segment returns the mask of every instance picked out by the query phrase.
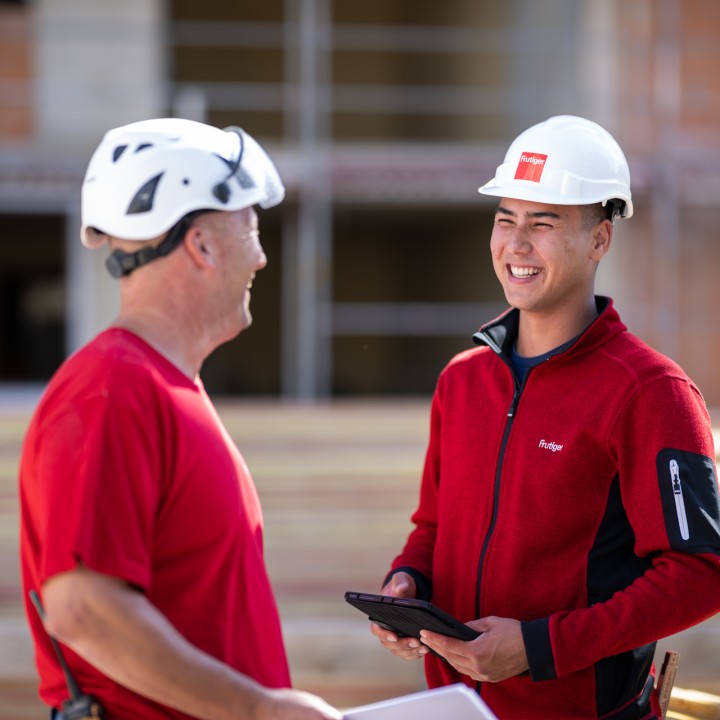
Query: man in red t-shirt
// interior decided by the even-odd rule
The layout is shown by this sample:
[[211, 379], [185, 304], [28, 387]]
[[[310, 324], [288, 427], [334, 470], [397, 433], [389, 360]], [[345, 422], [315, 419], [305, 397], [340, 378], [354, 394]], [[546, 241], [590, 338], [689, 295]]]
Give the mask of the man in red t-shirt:
[[240, 128], [219, 129], [187, 120], [159, 119], [134, 123], [108, 132], [91, 158], [82, 190], [82, 242], [89, 247], [109, 246], [108, 271], [120, 281], [121, 309], [113, 325], [68, 359], [51, 380], [27, 432], [20, 467], [22, 573], [42, 695], [54, 718], [75, 717], [61, 657], [82, 694], [95, 699], [109, 718], [282, 718], [304, 720], [338, 719], [340, 714], [318, 697], [292, 689], [278, 614], [263, 559], [261, 510], [253, 482], [242, 457], [225, 430], [198, 376], [203, 362], [213, 350], [250, 326], [250, 286], [267, 261], [259, 241], [256, 205], [269, 208], [283, 200], [284, 189], [273, 164], [258, 143]]

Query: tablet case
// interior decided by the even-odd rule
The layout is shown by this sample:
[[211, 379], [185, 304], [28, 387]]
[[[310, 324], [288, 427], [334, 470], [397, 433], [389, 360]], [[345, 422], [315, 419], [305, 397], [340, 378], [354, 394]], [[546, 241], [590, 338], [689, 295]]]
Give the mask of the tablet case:
[[424, 629], [466, 641], [475, 639], [479, 633], [429, 602], [412, 598], [404, 598], [348, 591], [344, 594], [347, 602], [368, 615], [370, 620], [402, 636], [419, 638], [420, 630]]

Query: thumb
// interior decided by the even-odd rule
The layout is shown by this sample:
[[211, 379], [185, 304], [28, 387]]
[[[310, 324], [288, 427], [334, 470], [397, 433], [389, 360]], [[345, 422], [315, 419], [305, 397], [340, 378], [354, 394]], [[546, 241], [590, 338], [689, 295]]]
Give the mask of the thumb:
[[468, 622], [467, 625], [478, 632], [483, 633], [490, 631], [494, 627], [493, 618], [492, 616], [481, 618]]
[[387, 590], [386, 594], [398, 597], [415, 597], [416, 593], [416, 588], [415, 583], [411, 576], [403, 572], [399, 572], [391, 578], [391, 580], [386, 589]]

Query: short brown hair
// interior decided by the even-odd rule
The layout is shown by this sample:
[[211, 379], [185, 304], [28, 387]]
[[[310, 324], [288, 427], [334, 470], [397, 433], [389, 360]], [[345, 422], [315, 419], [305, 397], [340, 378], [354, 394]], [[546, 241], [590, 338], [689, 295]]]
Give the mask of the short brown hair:
[[609, 201], [605, 206], [600, 202], [584, 206], [583, 207], [583, 227], [588, 230], [591, 229], [604, 220], [608, 219], [612, 221], [613, 203]]

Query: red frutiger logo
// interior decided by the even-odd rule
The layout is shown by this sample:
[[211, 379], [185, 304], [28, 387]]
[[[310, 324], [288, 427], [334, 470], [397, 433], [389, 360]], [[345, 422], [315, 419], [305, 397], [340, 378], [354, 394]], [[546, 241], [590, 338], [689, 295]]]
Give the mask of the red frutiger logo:
[[514, 179], [525, 180], [536, 182], [540, 182], [541, 176], [548, 156], [544, 154], [526, 152], [522, 152], [516, 171]]

